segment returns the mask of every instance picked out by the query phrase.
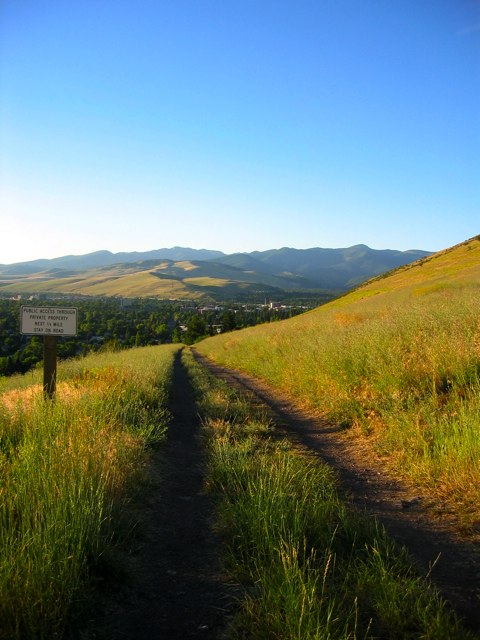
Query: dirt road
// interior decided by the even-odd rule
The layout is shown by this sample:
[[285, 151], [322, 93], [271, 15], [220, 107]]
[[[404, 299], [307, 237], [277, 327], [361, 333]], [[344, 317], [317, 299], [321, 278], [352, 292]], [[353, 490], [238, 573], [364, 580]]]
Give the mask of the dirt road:
[[312, 451], [336, 470], [344, 493], [354, 507], [373, 515], [380, 521], [394, 538], [406, 547], [422, 575], [429, 575], [447, 601], [471, 629], [480, 632], [480, 540], [462, 539], [456, 530], [453, 523], [446, 518], [434, 518], [422, 504], [422, 496], [389, 477], [379, 463], [372, 459], [368, 452], [363, 453], [344, 437], [340, 429], [320, 418], [300, 409], [291, 401], [261, 382], [244, 374], [214, 365], [194, 351], [196, 359], [217, 376], [225, 380], [228, 384], [252, 394], [267, 406], [276, 428]]
[[193, 391], [178, 353], [175, 363], [170, 409], [174, 419], [169, 428], [166, 445], [154, 454], [149, 471], [152, 483], [136, 508], [141, 515], [140, 536], [134, 538], [126, 569], [128, 581], [121, 584], [117, 592], [108, 594], [100, 630], [90, 637], [105, 640], [183, 640], [196, 639], [211, 640], [217, 637], [231, 615], [234, 590], [220, 570], [217, 536], [212, 528], [212, 502], [203, 489], [204, 480], [203, 469], [204, 456], [199, 437], [199, 420], [196, 412]]
[[[140, 536], [134, 537], [126, 569], [127, 580], [114, 592], [107, 595], [102, 622], [89, 638], [109, 640], [183, 640], [192, 638], [215, 640], [232, 616], [235, 606], [236, 587], [222, 574], [219, 558], [219, 543], [212, 527], [212, 503], [203, 488], [204, 479], [203, 470], [204, 453], [201, 445], [193, 392], [179, 355], [176, 360], [170, 409], [174, 417], [165, 446], [153, 457], [149, 471], [153, 483], [137, 505], [141, 519]], [[369, 458], [358, 454], [336, 427], [299, 409], [290, 401], [258, 381], [242, 374], [213, 365], [194, 352], [197, 360], [230, 385], [250, 395], [251, 401], [266, 404], [276, 429], [313, 452], [336, 470], [344, 493], [353, 506], [377, 517], [394, 537], [407, 548], [423, 575], [429, 574], [444, 596], [471, 629], [480, 631], [480, 550], [478, 542], [459, 539], [449, 522], [433, 519], [423, 506], [421, 497], [389, 477]]]

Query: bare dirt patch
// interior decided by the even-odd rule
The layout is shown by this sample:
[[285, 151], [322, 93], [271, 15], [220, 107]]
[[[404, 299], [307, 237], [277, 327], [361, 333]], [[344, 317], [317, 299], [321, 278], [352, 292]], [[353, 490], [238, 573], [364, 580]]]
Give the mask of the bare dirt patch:
[[244, 374], [218, 366], [194, 351], [196, 359], [228, 384], [251, 394], [268, 407], [273, 422], [278, 430], [308, 449], [336, 470], [343, 492], [352, 506], [377, 518], [385, 527], [389, 534], [407, 549], [421, 575], [429, 576], [449, 604], [472, 630], [480, 631], [480, 542], [478, 537], [463, 538], [454, 522], [447, 514], [435, 516], [426, 506], [426, 501], [419, 491], [402, 483], [389, 475], [381, 461], [372, 456], [371, 450], [357, 446], [351, 439], [346, 438], [342, 429], [296, 406], [294, 402], [258, 380]]

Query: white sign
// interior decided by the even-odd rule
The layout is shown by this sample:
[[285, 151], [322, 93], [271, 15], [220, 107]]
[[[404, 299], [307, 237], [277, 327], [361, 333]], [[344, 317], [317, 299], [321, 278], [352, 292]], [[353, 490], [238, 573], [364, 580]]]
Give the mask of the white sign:
[[22, 305], [21, 310], [21, 333], [30, 335], [77, 336], [77, 308], [27, 307]]

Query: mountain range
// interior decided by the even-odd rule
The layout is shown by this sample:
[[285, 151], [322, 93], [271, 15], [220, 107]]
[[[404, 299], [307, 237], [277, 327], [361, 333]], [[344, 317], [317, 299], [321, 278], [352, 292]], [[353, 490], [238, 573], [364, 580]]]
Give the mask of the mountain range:
[[362, 244], [350, 247], [334, 249], [326, 248], [296, 249], [287, 247], [272, 250], [230, 254], [212, 250], [177, 247], [141, 252], [112, 253], [106, 250], [80, 255], [68, 255], [52, 259], [42, 259], [0, 266], [0, 293], [64, 293], [92, 295], [120, 295], [128, 297], [146, 296], [192, 298], [210, 297], [216, 299], [228, 294], [262, 290], [266, 293], [285, 292], [329, 292], [335, 295], [346, 291], [373, 277], [431, 255], [430, 252], [419, 250], [400, 251], [394, 250], [376, 250]]

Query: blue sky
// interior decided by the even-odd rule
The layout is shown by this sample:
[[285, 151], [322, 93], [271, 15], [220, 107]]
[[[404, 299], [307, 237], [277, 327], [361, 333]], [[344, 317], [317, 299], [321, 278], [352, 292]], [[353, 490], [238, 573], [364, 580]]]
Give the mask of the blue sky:
[[439, 250], [480, 233], [480, 0], [276, 0], [231, 0], [1, 0], [0, 5], [0, 264], [105, 249], [113, 251], [140, 251], [176, 245], [223, 250], [227, 253], [283, 247], [342, 247], [363, 243], [375, 248]]

